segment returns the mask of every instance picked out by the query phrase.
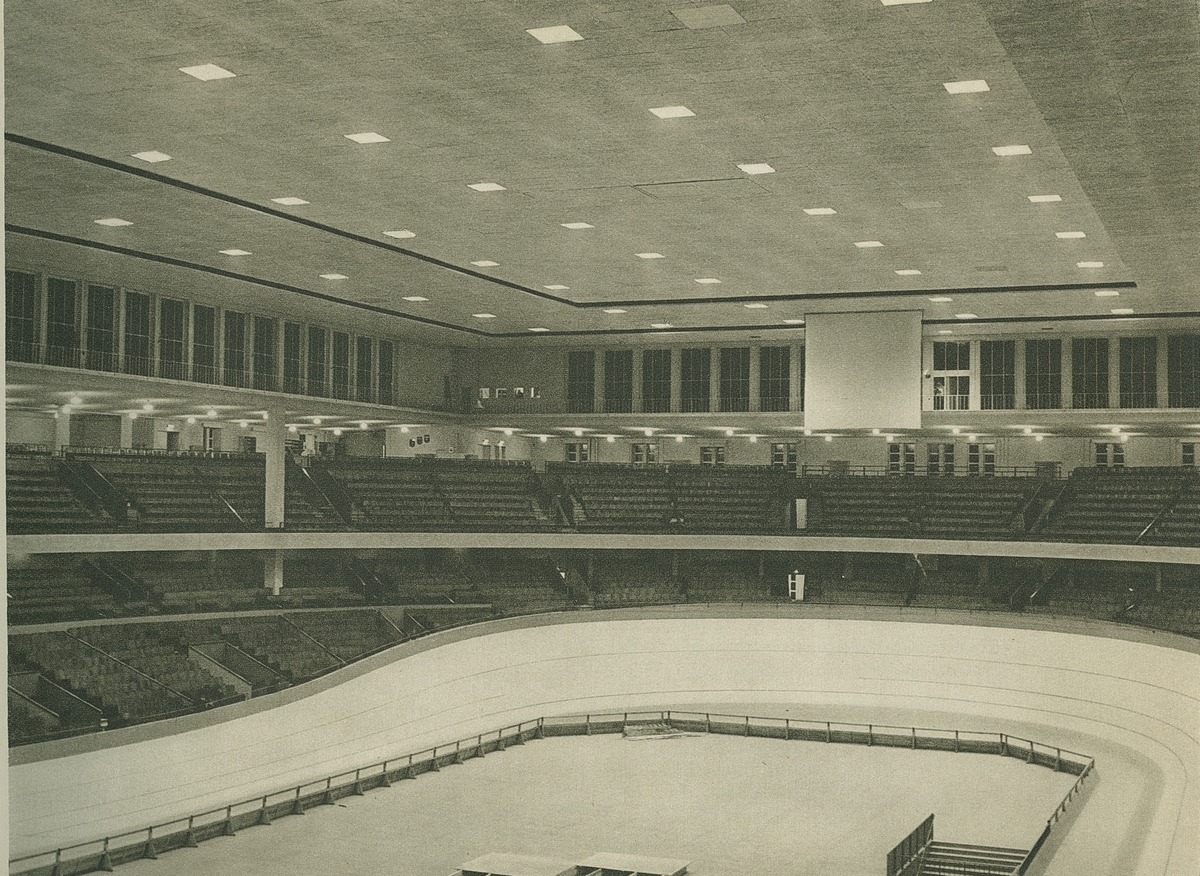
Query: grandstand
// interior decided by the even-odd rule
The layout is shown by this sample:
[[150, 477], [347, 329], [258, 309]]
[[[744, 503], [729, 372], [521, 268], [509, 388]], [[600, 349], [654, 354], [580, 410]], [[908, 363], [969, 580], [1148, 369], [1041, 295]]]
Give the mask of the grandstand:
[[[330, 804], [421, 776], [420, 814], [443, 813], [456, 830], [423, 830], [412, 865], [473, 873], [514, 862], [591, 876], [668, 860], [698, 874], [865, 868], [838, 855], [850, 846], [896, 876], [946, 872], [1194, 874], [1200, 861], [1196, 687], [1200, 634], [1200, 290], [1196, 153], [1197, 9], [1178, 0], [1136, 5], [1078, 0], [1027, 8], [986, 0], [456, 5], [344, 3], [137, 9], [101, 0], [66, 10], [30, 3], [6, 9], [5, 468], [12, 872], [60, 876], [123, 864]], [[744, 765], [715, 771], [731, 801], [761, 763], [770, 799], [738, 804], [759, 815], [691, 832], [672, 818], [695, 802], [642, 787], [625, 813], [603, 796], [620, 781], [592, 775], [574, 800], [540, 795], [546, 823], [533, 832], [476, 805], [466, 764], [522, 743], [556, 752], [545, 775], [504, 773], [508, 795], [559, 783], [594, 735], [645, 753], [612, 760], [648, 779], [672, 774], [659, 739]], [[987, 754], [1047, 767], [1053, 798], [1031, 837], [1015, 823], [1034, 808], [1013, 792], [989, 826], [987, 791], [958, 776], [939, 783], [938, 836], [902, 795], [871, 797], [882, 747], [919, 755]], [[786, 758], [769, 766], [744, 746], [767, 740], [861, 746], [839, 765], [848, 793], [792, 810]], [[564, 846], [586, 802], [610, 830], [586, 849]], [[238, 843], [221, 844], [218, 871], [260, 871]], [[700, 848], [619, 848], [659, 824], [665, 837]], [[475, 848], [457, 826], [488, 822], [490, 847]], [[337, 847], [353, 847], [364, 822], [347, 822]], [[942, 818], [962, 802], [971, 824]]]

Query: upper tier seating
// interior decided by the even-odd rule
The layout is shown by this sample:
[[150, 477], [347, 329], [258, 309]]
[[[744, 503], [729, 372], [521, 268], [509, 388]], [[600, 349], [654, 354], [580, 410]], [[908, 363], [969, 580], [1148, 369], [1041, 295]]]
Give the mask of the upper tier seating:
[[1156, 526], [1142, 539], [1142, 543], [1163, 545], [1200, 546], [1200, 478], [1185, 479], [1184, 487], [1178, 492], [1174, 503], [1163, 515]]
[[772, 532], [784, 530], [788, 524], [788, 503], [784, 494], [790, 478], [784, 470], [758, 467], [671, 466], [670, 473], [675, 508], [680, 530], [711, 532]]
[[636, 468], [620, 465], [593, 464], [589, 465], [548, 467], [548, 473], [561, 479], [564, 495], [574, 499], [574, 522], [581, 531], [613, 531], [617, 532], [658, 531], [669, 525], [672, 518], [671, 486], [666, 468], [657, 466]]
[[106, 520], [102, 512], [91, 510], [78, 499], [60, 475], [58, 461], [46, 455], [10, 453], [5, 458], [6, 473], [7, 529], [13, 533], [38, 532], [83, 532], [100, 531], [112, 525], [110, 520]]
[[356, 513], [355, 525], [363, 530], [408, 531], [450, 531], [456, 529], [456, 521], [446, 497], [440, 492], [432, 466], [416, 464], [409, 460], [364, 458], [348, 458], [322, 466], [352, 497]]
[[114, 596], [85, 575], [81, 559], [75, 555], [34, 555], [15, 561], [12, 557], [7, 571], [8, 603], [8, 619], [10, 624], [22, 624], [114, 616], [124, 613]]
[[1095, 542], [1129, 544], [1138, 541], [1157, 520], [1196, 482], [1196, 472], [1183, 469], [1135, 469], [1113, 470], [1080, 468], [1073, 472], [1065, 488], [1041, 529], [1041, 536], [1046, 540]]

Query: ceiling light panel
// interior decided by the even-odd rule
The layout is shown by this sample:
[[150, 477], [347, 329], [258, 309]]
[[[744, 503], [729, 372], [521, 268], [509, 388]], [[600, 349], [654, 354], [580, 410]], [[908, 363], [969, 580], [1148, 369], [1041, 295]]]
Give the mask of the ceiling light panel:
[[494, 267], [499, 265], [499, 263], [491, 260], [480, 260], [476, 261], [472, 261], [471, 264], [478, 267]]
[[426, 297], [420, 296], [404, 296], [403, 300], [411, 302], [424, 302], [430, 300]]
[[944, 87], [948, 93], [953, 94], [973, 93], [986, 92], [990, 90], [986, 80], [967, 80], [965, 81], [949, 82], [943, 83]]
[[751, 163], [749, 164], [738, 164], [737, 167], [748, 175], [758, 175], [776, 173], [775, 169], [770, 165], [766, 163]]
[[802, 211], [807, 215], [814, 216], [836, 215], [836, 210], [828, 207], [820, 207], [818, 208], [806, 208]]
[[342, 135], [347, 139], [360, 144], [369, 144], [390, 142], [390, 139], [374, 132], [364, 132], [362, 133], [350, 134]]
[[607, 314], [623, 314], [627, 313], [627, 310], [619, 308], [607, 308], [602, 311]]
[[921, 275], [922, 271], [915, 269], [900, 269], [895, 271], [896, 274], [902, 276], [914, 276]]
[[694, 280], [697, 284], [706, 285], [714, 285], [719, 284], [723, 281], [717, 278], [706, 277], [704, 278], [698, 278]]
[[805, 324], [805, 319], [801, 318], [790, 318], [782, 320], [784, 323], [790, 325], [801, 325]]
[[854, 243], [854, 247], [862, 249], [867, 248], [877, 248], [885, 246], [881, 241], [859, 241]]
[[526, 32], [543, 44], [552, 44], [583, 40], [583, 37], [569, 26], [561, 25], [539, 28], [527, 29]]
[[468, 187], [478, 192], [493, 192], [506, 190], [505, 187], [493, 182], [484, 182], [482, 183], [468, 184]]
[[129, 221], [114, 217], [111, 217], [94, 220], [96, 224], [109, 227], [122, 227], [132, 225], [133, 223]]
[[298, 197], [290, 196], [276, 198], [270, 199], [275, 203], [287, 206], [297, 206], [311, 203]]
[[553, 291], [567, 291], [570, 287], [565, 285], [559, 284], [552, 284], [544, 286], [545, 289]]
[[159, 151], [153, 150], [133, 154], [132, 157], [150, 163], [158, 163], [171, 160], [171, 156]]
[[328, 273], [324, 274], [321, 274], [320, 277], [327, 280], [341, 280], [350, 279], [347, 275], [336, 273]]
[[887, 6], [919, 4], [932, 2], [930, 0], [881, 0], [883, 6]]
[[1060, 239], [1081, 239], [1086, 237], [1086, 233], [1081, 231], [1064, 231], [1060, 232], [1056, 232], [1055, 236]]
[[559, 223], [565, 228], [572, 230], [582, 230], [595, 228], [594, 226], [585, 222], [571, 222], [567, 223]]
[[1117, 315], [1123, 315], [1134, 314], [1134, 308], [1113, 308], [1110, 313]]
[[694, 117], [695, 113], [685, 106], [666, 106], [664, 107], [650, 108], [650, 112], [661, 119], [666, 119], [690, 117]]
[[767, 303], [756, 302], [744, 304], [744, 307], [748, 309], [767, 309], [769, 305], [765, 304]]
[[209, 81], [221, 79], [233, 78], [237, 75], [214, 64], [205, 64], [201, 65], [179, 68], [179, 71], [202, 81]]
[[1101, 289], [1094, 291], [1094, 297], [1119, 297], [1120, 293], [1117, 289]]
[[227, 249], [219, 251], [222, 254], [230, 256], [245, 256], [252, 255], [252, 252], [236, 248], [234, 249]]
[[1102, 268], [1106, 265], [1101, 261], [1082, 261], [1077, 263], [1077, 267], [1089, 269]]
[[1042, 195], [1029, 195], [1028, 200], [1033, 203], [1056, 203], [1062, 201], [1062, 196], [1055, 194], [1046, 194]]
[[659, 253], [654, 252], [636, 253], [638, 258], [649, 260], [666, 258], [665, 256]]
[[496, 314], [486, 313], [476, 313], [472, 316], [479, 319], [492, 319], [496, 318]]
[[928, 301], [935, 303], [949, 303], [953, 301], [953, 297], [943, 296], [930, 297]]
[[992, 147], [992, 151], [998, 156], [1005, 157], [1025, 155], [1033, 154], [1031, 148], [1027, 145], [1006, 145], [1000, 146]]
[[410, 239], [416, 237], [415, 233], [409, 230], [398, 230], [394, 231], [386, 231], [382, 233], [387, 236], [399, 239]]

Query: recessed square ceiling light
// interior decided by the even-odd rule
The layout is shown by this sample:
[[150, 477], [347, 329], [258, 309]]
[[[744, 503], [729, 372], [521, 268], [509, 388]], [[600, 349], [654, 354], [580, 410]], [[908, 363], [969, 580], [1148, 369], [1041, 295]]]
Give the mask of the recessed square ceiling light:
[[156, 163], [170, 160], [171, 156], [159, 151], [153, 150], [133, 154], [132, 157], [151, 163]]
[[483, 183], [469, 184], [468, 187], [479, 192], [492, 192], [505, 190], [505, 187], [493, 182], [487, 182]]
[[478, 267], [492, 267], [500, 265], [497, 262], [489, 260], [480, 260], [476, 261], [472, 261], [471, 264]]
[[671, 12], [680, 22], [690, 29], [700, 29], [715, 27], [737, 25], [745, 23], [745, 19], [727, 4], [676, 9]]
[[559, 223], [565, 228], [573, 230], [582, 230], [594, 228], [594, 226], [585, 222], [572, 222], [568, 223]]
[[411, 302], [424, 302], [430, 300], [426, 297], [420, 296], [404, 296], [403, 300]]
[[770, 165], [765, 163], [753, 163], [751, 164], [738, 164], [737, 167], [748, 175], [757, 175], [775, 173], [775, 169]]
[[1003, 146], [992, 147], [992, 151], [997, 155], [1002, 157], [1024, 155], [1032, 154], [1031, 148], [1027, 145], [1007, 145]]
[[274, 202], [282, 205], [295, 206], [308, 204], [309, 202], [300, 198], [292, 196], [277, 198], [270, 199]]
[[1066, 231], [1062, 232], [1056, 232], [1056, 237], [1060, 239], [1081, 239], [1086, 237], [1086, 233], [1081, 231]]
[[885, 246], [881, 241], [859, 241], [854, 243], [855, 248], [876, 248]]
[[972, 319], [976, 319], [979, 317], [973, 313], [958, 313], [960, 314], [955, 314], [956, 318], [966, 320]]
[[647, 259], [661, 259], [665, 257], [662, 254], [654, 252], [647, 252], [645, 253], [640, 253], [636, 254], [638, 258]]
[[941, 296], [937, 296], [927, 299], [931, 302], [936, 303], [949, 303], [953, 301], [953, 297]]
[[1104, 262], [1100, 261], [1082, 261], [1077, 263], [1077, 267], [1084, 268], [1100, 268], [1104, 267]]
[[118, 218], [113, 217], [94, 220], [96, 224], [112, 227], [116, 227], [129, 226], [133, 224], [132, 222]]
[[902, 276], [912, 276], [921, 275], [922, 271], [915, 269], [900, 269], [895, 271], [896, 274]]
[[685, 106], [667, 106], [665, 107], [650, 108], [650, 112], [661, 119], [692, 117], [696, 114]]
[[1110, 310], [1112, 314], [1125, 315], [1134, 313], [1134, 308], [1114, 308]]
[[359, 144], [366, 144], [390, 142], [390, 139], [374, 132], [362, 132], [364, 133], [348, 134], [343, 136]]
[[328, 273], [320, 275], [321, 279], [334, 280], [342, 280], [349, 279], [347, 275], [336, 273]]
[[706, 277], [704, 278], [699, 278], [695, 279], [695, 283], [703, 285], [713, 285], [720, 284], [721, 280], [717, 278]]
[[811, 216], [835, 215], [837, 213], [835, 209], [827, 207], [822, 207], [820, 208], [807, 208], [803, 210], [804, 213]]
[[218, 251], [222, 254], [233, 256], [247, 256], [252, 254], [252, 252], [234, 248], [236, 249], [229, 249]]
[[496, 318], [495, 314], [487, 313], [477, 313], [472, 316], [481, 319], [489, 319]]
[[767, 303], [756, 302], [744, 304], [744, 307], [748, 309], [767, 309], [769, 305], [765, 304]]
[[969, 80], [965, 81], [960, 81], [943, 83], [945, 89], [951, 94], [986, 92], [990, 90], [985, 80]]
[[581, 40], [584, 38], [569, 26], [564, 25], [539, 28], [527, 29], [526, 32], [543, 44], [550, 44]]
[[528, 329], [531, 332], [548, 332], [550, 329], [543, 327], [532, 327]]
[[387, 236], [399, 239], [408, 239], [416, 237], [415, 233], [409, 230], [398, 230], [394, 231], [386, 231], [382, 233]]
[[671, 323], [652, 323], [650, 328], [661, 329], [669, 329], [673, 327]]
[[564, 291], [569, 289], [569, 287], [565, 285], [559, 284], [545, 285], [544, 288], [554, 291]]
[[1032, 195], [1028, 196], [1028, 200], [1033, 203], [1048, 203], [1061, 202], [1062, 198], [1060, 195], [1052, 194], [1046, 195]]
[[603, 312], [607, 314], [623, 314], [628, 312], [624, 309], [616, 308], [606, 308]]
[[1120, 294], [1118, 290], [1114, 289], [1101, 289], [1094, 292], [1095, 297], [1119, 297]]
[[948, 329], [943, 329], [938, 331], [938, 334], [946, 335], [947, 334], [952, 334], [952, 330]]
[[235, 78], [235, 74], [216, 65], [212, 64], [201, 65], [179, 68], [179, 71], [203, 81], [206, 81], [229, 78]]

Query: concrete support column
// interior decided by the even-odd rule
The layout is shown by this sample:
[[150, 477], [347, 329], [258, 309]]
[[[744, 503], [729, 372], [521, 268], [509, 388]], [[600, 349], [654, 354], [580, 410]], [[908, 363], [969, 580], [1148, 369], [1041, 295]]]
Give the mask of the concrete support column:
[[268, 409], [265, 425], [265, 434], [262, 441], [262, 450], [265, 456], [265, 526], [269, 529], [283, 528], [284, 521], [285, 435], [286, 437], [285, 411], [282, 405], [274, 405]]
[[274, 596], [280, 595], [283, 585], [283, 572], [284, 566], [282, 550], [266, 551], [263, 562], [264, 586]]
[[55, 432], [54, 449], [57, 451], [70, 444], [70, 429], [71, 415], [69, 412], [60, 410], [55, 414]]

